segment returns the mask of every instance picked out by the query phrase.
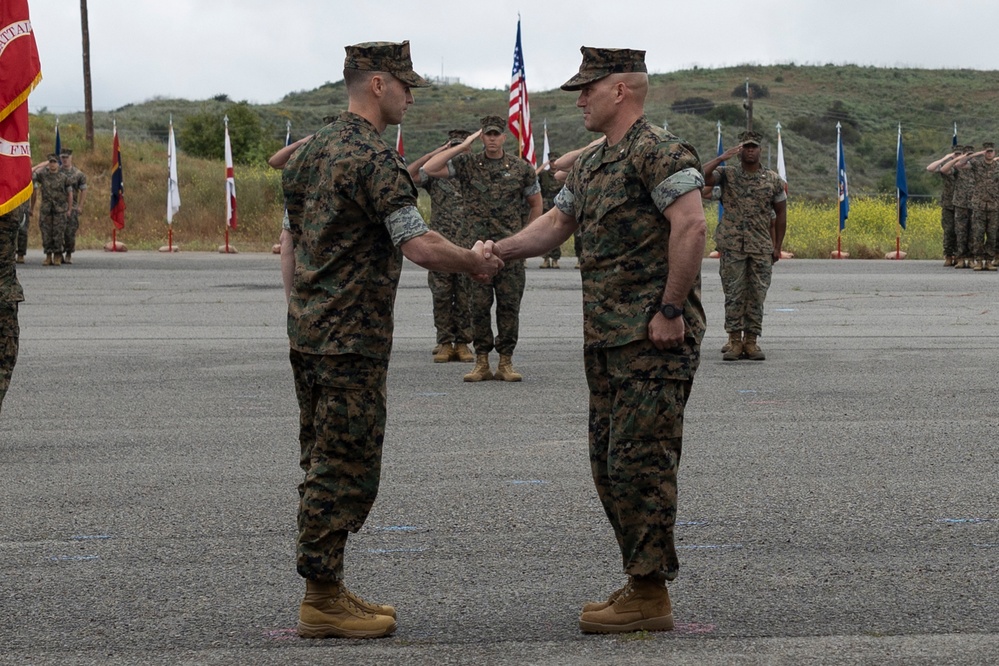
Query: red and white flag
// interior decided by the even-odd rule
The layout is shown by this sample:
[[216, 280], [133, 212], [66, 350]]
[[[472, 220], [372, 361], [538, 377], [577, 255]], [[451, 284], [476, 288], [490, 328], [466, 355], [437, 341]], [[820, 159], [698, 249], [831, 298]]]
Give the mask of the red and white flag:
[[508, 121], [508, 126], [511, 133], [518, 141], [520, 156], [529, 161], [532, 165], [536, 165], [533, 136], [531, 131], [530, 112], [521, 39], [520, 21], [518, 17], [518, 24], [510, 91]]
[[237, 226], [237, 217], [236, 194], [231, 144], [228, 129], [228, 117], [224, 116], [225, 130], [225, 135], [224, 148], [226, 171], [226, 222], [228, 227], [235, 229]]
[[40, 62], [29, 16], [27, 0], [3, 0], [0, 4], [0, 214], [5, 214], [15, 209], [30, 198], [32, 191], [31, 157], [28, 135], [28, 109], [26, 101], [30, 93], [41, 80]]
[[395, 147], [398, 154], [402, 157], [404, 157], [404, 150], [403, 139], [401, 129], [401, 123], [397, 127], [397, 134], [396, 145]]

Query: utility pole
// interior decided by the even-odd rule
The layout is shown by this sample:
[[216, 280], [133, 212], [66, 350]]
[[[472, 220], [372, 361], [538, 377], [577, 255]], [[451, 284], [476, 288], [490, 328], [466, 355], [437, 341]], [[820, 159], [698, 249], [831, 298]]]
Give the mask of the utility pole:
[[745, 88], [746, 92], [746, 97], [743, 105], [746, 111], [747, 116], [747, 125], [746, 127], [747, 131], [751, 131], [753, 127], [753, 99], [748, 77], [747, 76]]
[[85, 128], [87, 145], [92, 152], [94, 148], [94, 136], [93, 113], [90, 60], [89, 28], [87, 0], [81, 0], [81, 16], [84, 88], [85, 102]]

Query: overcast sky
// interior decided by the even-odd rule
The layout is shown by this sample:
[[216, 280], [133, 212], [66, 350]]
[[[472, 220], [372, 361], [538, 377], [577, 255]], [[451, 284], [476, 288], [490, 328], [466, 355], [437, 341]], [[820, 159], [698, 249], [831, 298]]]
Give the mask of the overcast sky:
[[[410, 40], [416, 70], [423, 74], [454, 77], [479, 89], [508, 87], [519, 11], [529, 91], [555, 89], [578, 69], [580, 45], [645, 49], [650, 73], [745, 64], [847, 64], [931, 68], [999, 69], [999, 3], [994, 0], [710, 0], [706, 2], [550, 0], [476, 2], [469, 0], [88, 0], [94, 108], [105, 111], [155, 97], [203, 99], [225, 92], [233, 100], [274, 103], [291, 91], [308, 90], [342, 78], [343, 45], [360, 42]], [[43, 80], [29, 100], [31, 110], [67, 113], [84, 109], [79, 2], [68, 0], [28, 0], [41, 58]]]

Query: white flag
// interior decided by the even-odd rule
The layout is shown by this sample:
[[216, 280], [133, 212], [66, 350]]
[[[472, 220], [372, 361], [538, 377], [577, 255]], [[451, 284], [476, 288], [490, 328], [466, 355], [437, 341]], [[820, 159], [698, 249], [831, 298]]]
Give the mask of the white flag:
[[777, 171], [784, 184], [785, 193], [788, 188], [787, 182], [786, 167], [785, 165], [783, 149], [781, 133], [781, 126], [778, 122], [777, 127]]
[[235, 229], [237, 225], [236, 198], [233, 163], [231, 145], [228, 130], [228, 118], [226, 115], [224, 119], [225, 125], [225, 133], [224, 148], [226, 172], [226, 222], [229, 227]]
[[167, 201], [167, 225], [172, 224], [173, 217], [179, 210], [181, 203], [178, 181], [176, 147], [174, 131], [171, 118], [169, 127], [168, 144], [168, 178]]

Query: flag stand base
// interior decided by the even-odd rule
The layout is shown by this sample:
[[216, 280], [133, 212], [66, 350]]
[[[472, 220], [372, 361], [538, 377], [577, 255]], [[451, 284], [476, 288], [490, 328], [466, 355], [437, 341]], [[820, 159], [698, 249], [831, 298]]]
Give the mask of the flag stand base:
[[885, 254], [885, 259], [892, 260], [901, 260], [906, 258], [907, 253], [903, 251], [892, 251]]
[[180, 252], [180, 246], [175, 244], [168, 246], [161, 246], [158, 251], [162, 253], [175, 253]]
[[116, 241], [112, 241], [104, 245], [104, 251], [109, 252], [127, 252], [127, 247], [123, 243]]
[[227, 254], [238, 254], [238, 250], [234, 246], [230, 244], [231, 245], [220, 245], [218, 248], [218, 253]]
[[830, 259], [846, 259], [850, 256], [848, 252], [842, 252], [838, 250], [833, 250], [830, 254]]

